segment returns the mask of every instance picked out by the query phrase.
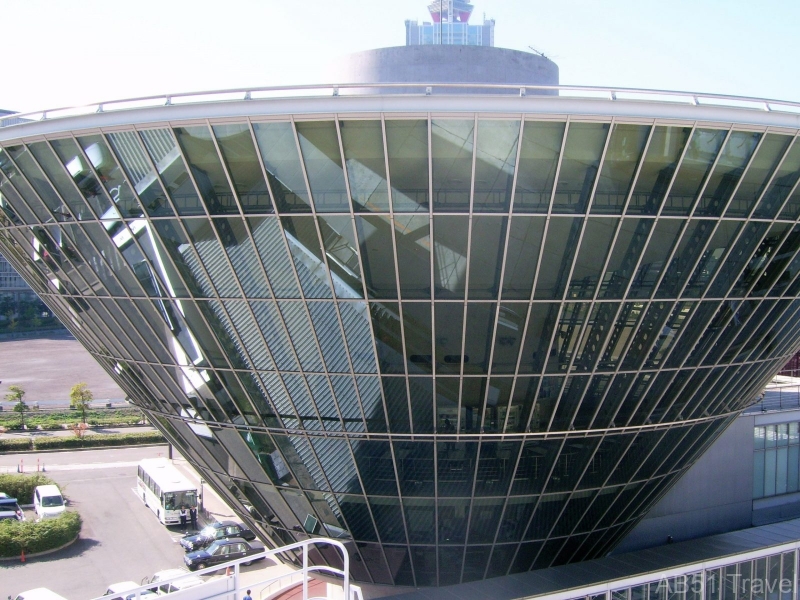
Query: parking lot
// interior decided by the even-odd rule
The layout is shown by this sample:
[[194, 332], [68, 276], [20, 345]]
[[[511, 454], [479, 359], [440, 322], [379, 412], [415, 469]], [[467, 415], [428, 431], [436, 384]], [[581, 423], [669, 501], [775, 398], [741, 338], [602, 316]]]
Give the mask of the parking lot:
[[[183, 552], [176, 541], [182, 534], [175, 528], [165, 528], [134, 492], [136, 485], [136, 465], [139, 460], [165, 453], [166, 447], [159, 447], [39, 454], [39, 459], [51, 464], [47, 475], [56, 481], [69, 501], [69, 506], [81, 513], [83, 524], [80, 539], [67, 549], [46, 556], [30, 558], [23, 564], [17, 560], [0, 562], [0, 599], [30, 588], [45, 586], [71, 600], [94, 598], [103, 594], [110, 583], [128, 580], [138, 582], [157, 571], [183, 565]], [[0, 455], [0, 470], [8, 470], [18, 464], [20, 455]], [[35, 469], [36, 457], [29, 456], [25, 463], [27, 468]]]

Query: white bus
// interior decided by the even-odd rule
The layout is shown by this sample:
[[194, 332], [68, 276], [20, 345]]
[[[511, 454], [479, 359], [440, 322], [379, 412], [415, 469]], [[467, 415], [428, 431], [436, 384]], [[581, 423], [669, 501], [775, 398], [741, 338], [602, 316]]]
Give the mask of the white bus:
[[179, 514], [181, 507], [185, 506], [187, 510], [197, 506], [197, 488], [188, 480], [164, 457], [154, 459], [143, 459], [138, 467], [137, 490], [143, 501], [156, 515], [163, 524], [167, 525], [180, 523]]

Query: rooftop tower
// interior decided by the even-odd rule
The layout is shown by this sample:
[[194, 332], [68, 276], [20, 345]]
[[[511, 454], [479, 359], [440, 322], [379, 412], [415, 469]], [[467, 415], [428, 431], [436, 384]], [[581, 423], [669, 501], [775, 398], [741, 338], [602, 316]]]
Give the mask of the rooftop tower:
[[494, 30], [495, 20], [486, 18], [481, 25], [468, 24], [474, 6], [467, 0], [435, 0], [428, 7], [433, 22], [424, 22], [420, 25], [416, 20], [406, 20], [406, 46], [429, 45], [458, 45], [481, 46], [494, 46]]

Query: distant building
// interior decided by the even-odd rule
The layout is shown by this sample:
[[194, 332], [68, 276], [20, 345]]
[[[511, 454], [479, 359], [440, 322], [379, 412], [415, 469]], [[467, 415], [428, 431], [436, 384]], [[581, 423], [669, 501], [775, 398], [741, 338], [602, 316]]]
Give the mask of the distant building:
[[21, 299], [30, 300], [36, 297], [34, 292], [7, 261], [1, 254], [0, 257], [0, 297], [5, 296], [12, 296], [15, 301]]
[[468, 23], [473, 7], [468, 0], [436, 0], [428, 6], [433, 21], [420, 24], [415, 20], [406, 20], [406, 46], [427, 45], [458, 45], [481, 46], [494, 46], [494, 31], [495, 21], [491, 19], [485, 19], [481, 25], [472, 25]]

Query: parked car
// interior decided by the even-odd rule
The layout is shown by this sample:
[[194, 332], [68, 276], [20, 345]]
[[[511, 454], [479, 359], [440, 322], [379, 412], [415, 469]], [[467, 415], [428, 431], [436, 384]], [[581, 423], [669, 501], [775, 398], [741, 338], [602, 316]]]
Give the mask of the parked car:
[[188, 552], [204, 548], [216, 540], [227, 539], [236, 537], [248, 540], [254, 540], [256, 536], [252, 531], [241, 524], [233, 521], [224, 521], [211, 524], [202, 529], [199, 533], [185, 536], [179, 541], [185, 552]]
[[44, 485], [35, 487], [33, 499], [35, 511], [39, 519], [55, 517], [64, 512], [65, 508], [65, 501], [57, 485]]
[[[145, 578], [141, 585], [154, 584], [159, 584], [149, 588], [151, 592], [159, 595], [165, 595], [173, 592], [204, 584], [203, 580], [196, 576], [189, 574], [185, 568], [177, 568], [157, 572], [150, 578]], [[177, 577], [182, 578], [172, 581], [166, 581]]]
[[[228, 562], [264, 552], [265, 547], [260, 541], [247, 541], [242, 538], [230, 538], [232, 539], [217, 540], [204, 549], [187, 553], [184, 557], [184, 561], [188, 568], [193, 571], [214, 565]], [[249, 561], [241, 564], [248, 565], [255, 561]], [[260, 560], [266, 557], [262, 557], [253, 560]]]
[[5, 520], [9, 520], [24, 521], [25, 519], [24, 514], [20, 507], [16, 498], [12, 498], [5, 494], [0, 495], [0, 521]]
[[[104, 596], [111, 596], [109, 600], [135, 600], [136, 594], [130, 591], [142, 586], [132, 581], [124, 581], [109, 585], [108, 588], [104, 594]], [[140, 591], [140, 600], [151, 600], [155, 598], [157, 594], [149, 590]]]
[[65, 598], [54, 592], [46, 588], [36, 588], [21, 593], [16, 596], [14, 600], [66, 600]]

